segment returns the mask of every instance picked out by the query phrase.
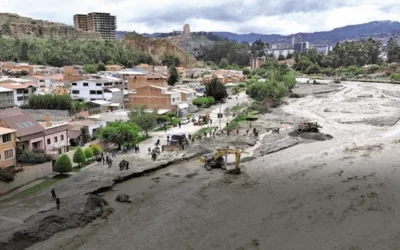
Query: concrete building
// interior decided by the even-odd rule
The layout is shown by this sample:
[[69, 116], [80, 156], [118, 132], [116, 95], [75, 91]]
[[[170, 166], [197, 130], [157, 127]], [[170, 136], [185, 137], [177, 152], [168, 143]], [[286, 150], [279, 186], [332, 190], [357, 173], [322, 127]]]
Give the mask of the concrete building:
[[116, 16], [109, 15], [111, 14], [109, 13], [93, 12], [86, 15], [82, 14], [78, 14], [74, 15], [74, 24], [75, 28], [79, 29], [84, 31], [95, 32], [99, 33], [103, 39], [108, 39], [115, 40], [116, 36], [117, 23], [116, 22]]
[[73, 16], [74, 22], [74, 27], [80, 30], [84, 31], [88, 31], [88, 19], [87, 15], [81, 14], [77, 14]]
[[73, 99], [82, 100], [86, 102], [97, 100], [105, 100], [104, 90], [108, 88], [116, 88], [123, 89], [123, 84], [121, 79], [113, 78], [114, 79], [106, 78], [100, 78], [98, 79], [90, 79], [77, 81], [71, 83], [71, 95]]
[[0, 169], [5, 168], [16, 166], [16, 130], [3, 127], [0, 127]]
[[11, 78], [7, 79], [0, 79], [0, 87], [6, 88], [8, 89], [12, 89], [13, 91], [14, 104], [17, 106], [20, 106], [24, 104], [27, 104], [29, 100], [29, 95], [34, 94], [38, 95], [38, 88], [28, 80], [24, 79], [16, 78]]
[[53, 157], [53, 159], [57, 159], [61, 155], [67, 152], [67, 148], [69, 144], [68, 139], [68, 130], [72, 127], [66, 122], [52, 122], [49, 113], [45, 117], [45, 122], [39, 122], [40, 125], [45, 128], [44, 132], [45, 152]]
[[175, 91], [170, 87], [162, 87], [154, 85], [151, 85], [143, 87], [137, 89], [135, 94], [129, 96], [129, 102], [130, 108], [141, 106], [145, 106], [148, 109], [156, 110], [177, 111], [177, 105], [181, 103], [181, 93]]
[[0, 88], [0, 108], [5, 108], [12, 107], [15, 105], [14, 102], [14, 90], [12, 89], [1, 87]]
[[251, 58], [250, 63], [250, 67], [252, 70], [260, 68], [262, 64], [265, 60], [265, 57], [264, 59], [259, 57], [255, 58]]

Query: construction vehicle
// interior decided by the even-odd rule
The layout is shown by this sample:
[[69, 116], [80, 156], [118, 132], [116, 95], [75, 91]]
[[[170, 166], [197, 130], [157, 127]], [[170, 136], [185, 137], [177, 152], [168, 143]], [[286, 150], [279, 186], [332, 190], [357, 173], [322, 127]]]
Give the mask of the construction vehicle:
[[305, 121], [307, 122], [303, 122], [299, 123], [296, 131], [299, 133], [308, 132], [318, 132], [320, 127], [321, 128], [323, 127], [319, 125], [318, 122], [314, 121]]
[[215, 153], [209, 153], [204, 155], [200, 158], [200, 162], [205, 164], [204, 165], [206, 169], [207, 170], [211, 172], [212, 168], [219, 167], [224, 170], [226, 170], [227, 158], [228, 154], [234, 154], [235, 156], [235, 169], [232, 171], [235, 173], [240, 173], [240, 168], [239, 168], [241, 156], [242, 153], [247, 154], [243, 149], [239, 148], [217, 148]]

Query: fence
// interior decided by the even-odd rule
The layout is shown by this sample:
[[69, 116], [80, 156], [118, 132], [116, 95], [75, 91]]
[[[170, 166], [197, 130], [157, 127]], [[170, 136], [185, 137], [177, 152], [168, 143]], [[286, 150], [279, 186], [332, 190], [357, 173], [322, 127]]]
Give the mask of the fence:
[[22, 172], [17, 173], [14, 181], [10, 182], [11, 183], [0, 182], [0, 195], [11, 191], [17, 188], [27, 184], [31, 182], [46, 176], [53, 172], [52, 166], [52, 162], [45, 162], [47, 163], [39, 164], [29, 167], [24, 167], [24, 171]]

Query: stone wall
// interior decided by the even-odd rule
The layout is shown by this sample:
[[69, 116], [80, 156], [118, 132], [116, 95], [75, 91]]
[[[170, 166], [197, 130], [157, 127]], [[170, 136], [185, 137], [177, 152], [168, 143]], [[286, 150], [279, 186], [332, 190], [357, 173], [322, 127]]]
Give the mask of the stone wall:
[[45, 114], [48, 113], [50, 114], [50, 120], [53, 121], [63, 121], [70, 120], [71, 118], [69, 114], [69, 111], [65, 110], [56, 110], [38, 109], [21, 109], [21, 111], [33, 117], [35, 120], [40, 121], [44, 121]]
[[24, 167], [24, 171], [22, 172], [17, 173], [17, 174], [14, 181], [10, 182], [11, 183], [0, 182], [0, 195], [3, 194], [7, 193], [13, 190], [29, 183], [46, 176], [53, 172], [52, 163], [53, 162], [48, 162], [46, 163], [40, 164], [29, 167]]

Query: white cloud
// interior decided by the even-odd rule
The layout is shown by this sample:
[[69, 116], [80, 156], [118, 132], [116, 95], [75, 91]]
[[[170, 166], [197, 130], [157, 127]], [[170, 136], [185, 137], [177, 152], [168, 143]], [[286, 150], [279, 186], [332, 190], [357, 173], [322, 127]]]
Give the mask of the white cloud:
[[38, 19], [51, 20], [68, 24], [72, 24], [73, 15], [77, 13], [86, 13], [94, 11], [110, 13], [117, 16], [119, 30], [143, 32], [167, 32], [181, 29], [185, 23], [190, 23], [192, 31], [226, 31], [244, 33], [267, 33], [290, 34], [300, 32], [308, 32], [328, 30], [347, 25], [379, 20], [393, 20], [400, 21], [400, 2], [396, 0], [300, 0], [221, 0], [217, 1], [213, 0], [191, 1], [183, 0], [54, 0], [0, 0], [0, 11], [9, 12]]

